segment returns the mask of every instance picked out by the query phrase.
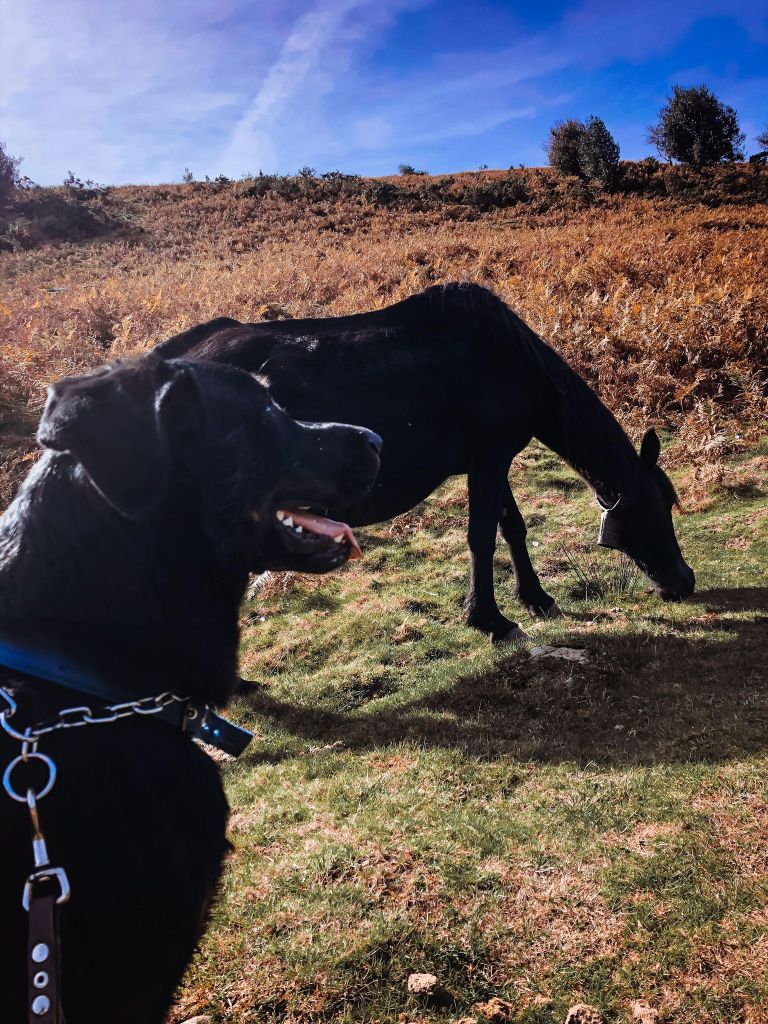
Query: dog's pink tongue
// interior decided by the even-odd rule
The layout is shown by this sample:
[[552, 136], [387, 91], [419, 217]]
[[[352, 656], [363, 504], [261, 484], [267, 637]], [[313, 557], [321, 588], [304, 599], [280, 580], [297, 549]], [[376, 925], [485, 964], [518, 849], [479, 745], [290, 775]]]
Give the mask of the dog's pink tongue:
[[346, 524], [305, 512], [299, 512], [291, 511], [291, 515], [293, 519], [294, 525], [299, 525], [310, 532], [319, 535], [329, 536], [337, 540], [341, 535], [350, 544], [350, 560], [362, 558], [362, 552], [356, 539], [350, 527]]

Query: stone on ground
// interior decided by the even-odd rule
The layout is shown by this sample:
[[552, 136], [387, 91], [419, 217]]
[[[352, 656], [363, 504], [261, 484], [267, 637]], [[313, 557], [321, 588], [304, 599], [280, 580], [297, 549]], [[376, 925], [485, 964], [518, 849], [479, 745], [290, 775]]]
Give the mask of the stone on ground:
[[603, 1016], [597, 1008], [585, 1003], [577, 1003], [569, 1009], [565, 1024], [605, 1024]]

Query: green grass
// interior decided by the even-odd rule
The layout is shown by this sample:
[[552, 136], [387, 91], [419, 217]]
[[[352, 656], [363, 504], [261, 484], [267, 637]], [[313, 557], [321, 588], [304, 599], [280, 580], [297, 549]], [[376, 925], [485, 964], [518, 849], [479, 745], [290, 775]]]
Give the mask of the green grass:
[[[588, 664], [530, 658], [526, 647], [498, 651], [460, 621], [467, 572], [464, 483], [452, 480], [427, 503], [392, 523], [361, 532], [365, 560], [327, 578], [272, 577], [243, 608], [243, 672], [261, 684], [234, 705], [233, 714], [258, 732], [250, 752], [223, 768], [232, 808], [233, 853], [213, 920], [180, 997], [174, 1021], [205, 1012], [216, 1022], [456, 1020], [493, 995], [510, 1000], [517, 1023], [555, 1024], [579, 999], [598, 1005], [608, 1021], [630, 1022], [632, 1000], [648, 999], [665, 1020], [693, 1024], [763, 1020], [768, 998], [768, 856], [763, 852], [768, 815], [766, 624], [768, 548], [765, 469], [753, 454], [741, 473], [716, 480], [702, 509], [677, 520], [682, 548], [698, 575], [698, 594], [682, 605], [663, 604], [615, 555], [590, 551], [599, 518], [589, 491], [547, 451], [533, 448], [512, 481], [528, 524], [533, 561], [567, 616], [559, 621], [534, 622], [517, 606], [506, 550], [497, 550], [497, 597], [504, 612], [519, 619], [534, 643], [584, 647]], [[451, 996], [441, 1005], [423, 1005], [406, 993], [407, 975], [431, 970]]]

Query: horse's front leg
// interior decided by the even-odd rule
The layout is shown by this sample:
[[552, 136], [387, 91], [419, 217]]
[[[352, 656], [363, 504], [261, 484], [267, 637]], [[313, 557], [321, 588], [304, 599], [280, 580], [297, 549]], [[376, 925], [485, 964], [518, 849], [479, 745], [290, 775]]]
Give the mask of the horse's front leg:
[[471, 567], [470, 589], [464, 605], [467, 624], [490, 634], [494, 643], [508, 642], [527, 638], [519, 626], [505, 617], [498, 608], [495, 598], [493, 580], [493, 559], [507, 468], [482, 466], [469, 471], [468, 478], [469, 512], [468, 537]]
[[545, 591], [531, 562], [526, 543], [527, 529], [508, 482], [506, 481], [502, 501], [502, 511], [499, 520], [500, 529], [509, 549], [517, 580], [517, 594], [520, 601], [531, 614], [540, 617], [551, 617], [559, 615], [560, 611], [553, 597]]

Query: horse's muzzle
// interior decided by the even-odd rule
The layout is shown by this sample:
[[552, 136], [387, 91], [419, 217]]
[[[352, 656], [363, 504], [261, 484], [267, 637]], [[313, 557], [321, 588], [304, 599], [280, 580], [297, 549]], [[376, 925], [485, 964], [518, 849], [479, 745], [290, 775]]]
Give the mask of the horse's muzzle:
[[695, 574], [691, 568], [686, 565], [685, 569], [675, 581], [659, 587], [659, 593], [662, 599], [669, 601], [678, 601], [685, 600], [693, 594], [695, 589]]

